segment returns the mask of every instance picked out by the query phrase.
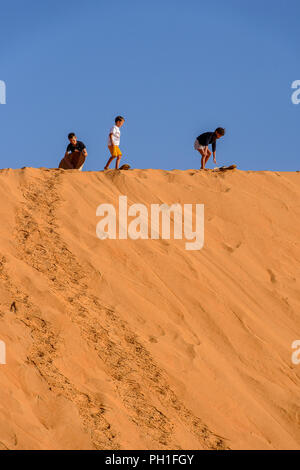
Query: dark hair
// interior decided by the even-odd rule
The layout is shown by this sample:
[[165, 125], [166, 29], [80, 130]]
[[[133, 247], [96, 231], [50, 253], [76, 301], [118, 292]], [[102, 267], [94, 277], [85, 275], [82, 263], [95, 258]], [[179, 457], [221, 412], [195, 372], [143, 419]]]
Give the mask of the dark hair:
[[75, 133], [72, 132], [68, 134], [68, 138], [69, 140], [74, 137], [76, 137]]
[[122, 121], [125, 121], [125, 118], [121, 116], [117, 116], [115, 119], [115, 123]]
[[220, 127], [218, 127], [215, 131], [215, 133], [218, 133], [219, 135], [224, 136], [224, 135], [226, 131], [224, 128]]

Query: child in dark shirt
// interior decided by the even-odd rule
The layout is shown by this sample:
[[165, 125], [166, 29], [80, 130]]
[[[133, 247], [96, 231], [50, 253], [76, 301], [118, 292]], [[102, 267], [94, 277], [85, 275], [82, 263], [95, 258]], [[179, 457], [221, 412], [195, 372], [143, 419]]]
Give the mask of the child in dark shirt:
[[83, 142], [79, 141], [74, 133], [71, 133], [67, 136], [70, 142], [67, 147], [66, 152], [64, 156], [59, 165], [59, 168], [68, 169], [77, 169], [80, 171], [82, 170], [87, 154], [86, 147]]
[[[205, 166], [210, 157], [213, 151], [213, 160], [216, 165], [216, 140], [220, 138], [225, 135], [225, 128], [218, 127], [214, 132], [207, 132], [202, 134], [196, 138], [194, 145], [194, 149], [198, 151], [201, 155], [201, 169], [205, 169]], [[212, 144], [212, 152], [209, 150], [208, 145]]]

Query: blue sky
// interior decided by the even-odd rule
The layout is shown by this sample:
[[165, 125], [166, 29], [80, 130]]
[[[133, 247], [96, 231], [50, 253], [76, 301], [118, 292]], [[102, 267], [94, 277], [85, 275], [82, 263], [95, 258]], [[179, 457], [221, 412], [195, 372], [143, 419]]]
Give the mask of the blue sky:
[[292, 171], [300, 168], [299, 135], [300, 105], [291, 104], [292, 82], [300, 78], [300, 4], [299, 0], [159, 0], [87, 1], [67, 0], [7, 0], [0, 3], [0, 79], [6, 82], [7, 103], [0, 106], [1, 168], [36, 167], [57, 167], [67, 144], [67, 134], [73, 130], [86, 145], [89, 154], [84, 170], [101, 170], [108, 158], [107, 135], [116, 115], [121, 114], [127, 118], [122, 130], [121, 145], [123, 160], [138, 168], [200, 168], [199, 154], [192, 148], [195, 138], [203, 132], [222, 125], [228, 132], [217, 144], [217, 161], [219, 165], [235, 163], [242, 169]]

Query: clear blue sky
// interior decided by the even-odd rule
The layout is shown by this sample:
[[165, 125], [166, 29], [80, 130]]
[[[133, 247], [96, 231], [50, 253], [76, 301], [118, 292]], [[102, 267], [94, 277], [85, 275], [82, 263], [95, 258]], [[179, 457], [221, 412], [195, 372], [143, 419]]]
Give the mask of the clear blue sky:
[[127, 118], [122, 130], [121, 145], [125, 161], [138, 168], [200, 168], [199, 154], [192, 148], [195, 138], [199, 133], [222, 126], [227, 128], [227, 135], [217, 143], [217, 164], [237, 163], [241, 169], [300, 170], [299, 134], [300, 106], [291, 104], [291, 83], [300, 78], [300, 0], [121, 0], [110, 1], [94, 0], [7, 0], [0, 3], [0, 79], [7, 83], [7, 104], [0, 106], [1, 168], [30, 166], [56, 167], [65, 150], [68, 132], [73, 131], [86, 144], [89, 155], [84, 170], [102, 170], [108, 155], [106, 144], [108, 132], [116, 115], [121, 114]]

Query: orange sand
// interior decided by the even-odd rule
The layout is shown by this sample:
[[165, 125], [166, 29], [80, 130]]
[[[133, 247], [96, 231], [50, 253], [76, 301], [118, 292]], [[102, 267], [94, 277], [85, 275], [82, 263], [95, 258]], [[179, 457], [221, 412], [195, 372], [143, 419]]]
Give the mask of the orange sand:
[[[6, 342], [8, 364], [0, 365], [0, 449], [300, 449], [300, 407], [299, 403], [300, 367], [291, 363], [291, 343], [300, 337], [300, 173], [290, 173], [233, 171], [222, 174], [192, 170], [185, 171], [137, 170], [122, 172], [83, 172], [26, 168], [0, 170], [0, 339]], [[184, 240], [99, 240], [96, 236], [96, 207], [103, 202], [117, 204], [118, 195], [128, 195], [128, 203], [205, 203], [205, 245], [201, 251], [185, 251]]]

